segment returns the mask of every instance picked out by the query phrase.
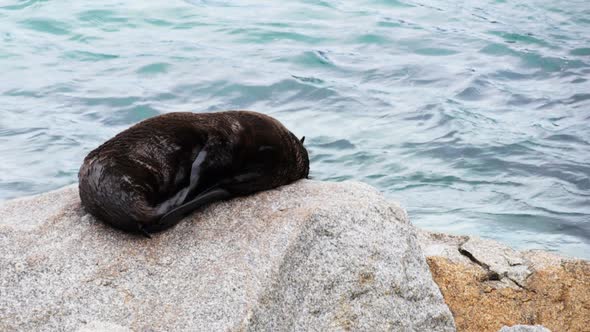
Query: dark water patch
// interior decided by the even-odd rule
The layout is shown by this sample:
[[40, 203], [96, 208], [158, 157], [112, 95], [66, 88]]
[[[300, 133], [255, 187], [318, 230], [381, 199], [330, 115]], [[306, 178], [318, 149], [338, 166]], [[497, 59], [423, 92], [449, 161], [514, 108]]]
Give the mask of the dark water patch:
[[79, 99], [80, 102], [87, 106], [101, 106], [112, 107], [116, 108], [130, 106], [134, 104], [139, 101], [141, 101], [139, 97], [128, 96], [126, 97], [106, 96], [104, 97], [94, 97], [92, 98], [88, 97]]
[[70, 40], [85, 44], [92, 44], [90, 43], [96, 42], [103, 39], [103, 38], [95, 36], [91, 36], [80, 34], [76, 34], [71, 37]]
[[460, 52], [453, 50], [444, 48], [440, 48], [429, 47], [425, 48], [419, 48], [415, 50], [415, 53], [420, 55], [431, 56], [446, 56], [458, 54]]
[[590, 56], [590, 48], [577, 48], [572, 50], [568, 53], [571, 55], [578, 56]]
[[114, 24], [118, 25], [123, 23], [127, 23], [128, 19], [119, 15], [116, 11], [100, 9], [98, 10], [90, 10], [84, 11], [78, 14], [78, 20], [82, 22], [87, 22], [89, 26], [93, 27], [100, 26], [107, 24]]
[[363, 163], [369, 164], [376, 163], [380, 163], [384, 161], [384, 157], [380, 155], [366, 151], [359, 151], [352, 154], [346, 155], [339, 159], [340, 162], [347, 166], [354, 167], [363, 167], [359, 164], [359, 160], [363, 160]]
[[255, 29], [238, 29], [234, 30], [233, 34], [237, 34], [241, 36], [240, 41], [243, 42], [247, 42], [259, 44], [266, 44], [281, 41], [289, 41], [300, 42], [311, 45], [319, 43], [325, 40], [324, 38], [307, 34], [285, 31], [270, 31], [253, 28]]
[[420, 66], [412, 65], [406, 65], [392, 68], [388, 67], [384, 68], [372, 68], [367, 70], [363, 72], [363, 78], [362, 83], [374, 81], [381, 82], [388, 85], [396, 81], [413, 81], [415, 77], [419, 76], [424, 72]]
[[1, 128], [0, 126], [0, 137], [15, 136], [34, 133], [47, 130], [48, 128], [42, 127], [34, 128], [36, 127], [28, 128], [9, 128], [11, 129], [5, 128]]
[[494, 220], [494, 222], [499, 223], [506, 227], [516, 230], [524, 228], [548, 234], [567, 234], [574, 237], [579, 237], [585, 239], [590, 239], [590, 230], [587, 226], [574, 223], [570, 223], [564, 222], [564, 219], [548, 216], [541, 216], [534, 214], [500, 213], [483, 213], [478, 216], [482, 216], [486, 219]]
[[395, 21], [391, 19], [386, 18], [386, 19], [377, 23], [377, 26], [381, 27], [390, 28], [398, 28], [402, 27], [402, 25], [399, 21]]
[[202, 27], [213, 26], [213, 24], [203, 22], [195, 21], [188, 21], [190, 22], [175, 23], [171, 28], [171, 29], [178, 30], [189, 30], [195, 28]]
[[310, 100], [324, 100], [332, 97], [336, 95], [334, 91], [328, 88], [323, 88], [303, 83], [297, 80], [291, 79], [287, 79], [268, 85], [231, 84], [220, 87], [220, 89], [215, 90], [214, 94], [218, 96], [226, 96], [229, 100], [231, 105], [242, 106], [250, 106], [258, 100], [262, 100], [271, 101], [275, 103], [281, 102], [282, 103], [301, 99]]
[[5, 59], [14, 58], [18, 57], [18, 54], [12, 53], [8, 53], [2, 50], [0, 50], [0, 59]]
[[379, 4], [386, 7], [401, 8], [411, 8], [416, 6], [417, 5], [407, 2], [403, 1], [389, 0], [377, 0], [373, 3]]
[[41, 94], [45, 96], [46, 96], [50, 94], [56, 95], [54, 94], [66, 94], [71, 93], [76, 91], [77, 89], [76, 83], [72, 82], [67, 82], [69, 83], [58, 83], [47, 87], [40, 90]]
[[261, 26], [265, 26], [277, 28], [288, 28], [293, 27], [293, 24], [286, 23], [280, 22], [263, 22], [256, 25]]
[[531, 105], [532, 107], [536, 107], [544, 104], [546, 103], [550, 100], [547, 98], [542, 97], [542, 98], [531, 97], [524, 94], [512, 94], [508, 100], [506, 105], [517, 106], [522, 106]]
[[422, 7], [428, 8], [431, 9], [442, 12], [445, 11], [443, 8], [438, 7], [421, 3], [416, 3], [417, 6]]
[[509, 47], [505, 45], [497, 43], [491, 43], [480, 49], [480, 52], [485, 54], [497, 56], [505, 56], [509, 55], [513, 56], [517, 54], [516, 52]]
[[590, 100], [590, 93], [578, 93], [580, 94], [575, 94], [565, 100], [564, 101], [565, 104], [575, 104], [588, 100]]
[[571, 69], [587, 67], [587, 66], [583, 61], [579, 60], [574, 60], [562, 58], [553, 57], [549, 56], [544, 56], [534, 52], [520, 52], [520, 57], [524, 66], [531, 68], [537, 68], [542, 70], [545, 72], [556, 72], [563, 71], [567, 69]]
[[38, 98], [42, 97], [42, 95], [39, 91], [35, 91], [19, 89], [11, 89], [6, 91], [5, 92], [4, 90], [3, 95], [17, 97], [29, 97]]
[[71, 27], [66, 23], [51, 19], [34, 18], [30, 19], [27, 19], [20, 22], [21, 26], [28, 28], [28, 29], [43, 33], [51, 34], [56, 35], [66, 35], [70, 33]]
[[332, 3], [328, 1], [324, 1], [320, 0], [319, 1], [315, 0], [305, 0], [302, 2], [309, 4], [313, 6], [325, 7], [326, 8], [332, 9], [336, 9], [336, 6]]
[[365, 34], [355, 38], [356, 43], [367, 44], [380, 44], [387, 43], [391, 42], [389, 38], [387, 36], [375, 34]]
[[153, 99], [161, 102], [164, 101], [172, 101], [178, 98], [179, 97], [175, 94], [170, 92], [162, 92], [155, 94]]
[[340, 139], [338, 140], [327, 143], [320, 144], [316, 145], [318, 147], [332, 149], [336, 149], [340, 150], [347, 149], [354, 149], [355, 147], [356, 146], [349, 141], [345, 139]]
[[80, 51], [76, 50], [76, 51], [65, 52], [62, 57], [63, 58], [84, 62], [93, 62], [106, 60], [110, 60], [119, 58], [119, 55], [110, 54], [98, 53], [86, 51]]
[[389, 176], [385, 174], [371, 174], [366, 177], [369, 179], [374, 180], [383, 178]]
[[421, 113], [423, 114], [414, 115], [402, 118], [404, 119], [402, 120], [411, 121], [424, 121], [432, 119], [434, 115], [432, 114], [427, 114]]
[[355, 178], [351, 175], [344, 175], [340, 176], [329, 176], [325, 179], [328, 181], [332, 181], [337, 182], [353, 180], [351, 179]]
[[574, 105], [571, 107], [574, 107], [581, 103], [583, 106], [585, 101], [590, 100], [590, 94], [584, 93], [576, 94], [569, 97], [560, 99], [548, 100], [541, 105], [538, 106], [537, 109], [550, 109], [562, 105], [560, 106]]
[[306, 83], [323, 84], [324, 82], [323, 80], [318, 78], [312, 77], [306, 77], [300, 76], [292, 75], [290, 76], [302, 82]]
[[462, 178], [456, 176], [448, 175], [425, 174], [420, 172], [408, 177], [409, 182], [413, 183], [417, 183], [422, 185], [429, 184], [435, 184], [440, 185], [444, 187], [457, 184], [465, 184], [471, 186], [484, 186], [482, 185], [491, 186], [500, 186], [521, 187], [525, 185], [516, 182], [508, 181], [497, 181], [477, 180], [473, 180]]
[[23, 1], [11, 1], [14, 2], [18, 2], [17, 4], [0, 6], [0, 10], [20, 10], [25, 9], [29, 7], [36, 6], [38, 6], [49, 1], [50, 0], [27, 0]]
[[549, 47], [550, 45], [545, 41], [534, 37], [532, 33], [521, 34], [515, 33], [510, 33], [503, 31], [490, 31], [489, 33], [503, 38], [505, 42], [512, 43], [516, 43], [535, 44], [540, 46]]
[[191, 84], [186, 84], [178, 85], [174, 86], [170, 95], [176, 98], [185, 98], [189, 96], [204, 95], [208, 97], [214, 94], [219, 90], [223, 88], [229, 84], [225, 81], [208, 82], [207, 81], [203, 83]]
[[3, 41], [8, 42], [14, 41], [14, 35], [12, 33], [8, 32], [4, 32], [3, 34], [2, 32], [2, 37]]
[[168, 63], [152, 63], [154, 64], [145, 65], [135, 71], [139, 74], [144, 75], [154, 75], [158, 74], [165, 73], [167, 72], [171, 65]]
[[512, 176], [520, 177], [524, 176], [542, 178], [552, 178], [556, 180], [570, 183], [580, 190], [590, 190], [590, 180], [586, 177], [590, 170], [590, 166], [572, 165], [564, 163], [527, 163], [516, 161], [509, 161], [494, 157], [481, 157], [476, 160], [472, 158], [464, 161], [456, 162], [457, 167], [467, 168], [472, 171], [484, 174], [509, 174]]
[[[535, 150], [523, 144], [517, 143], [499, 146], [488, 146], [486, 147], [462, 145], [458, 144], [451, 144], [437, 139], [423, 143], [403, 143], [402, 147], [413, 151], [418, 155], [424, 155], [433, 158], [445, 160], [452, 162], [463, 159], [467, 159], [475, 161], [489, 161], [503, 157], [528, 156], [535, 153]], [[499, 172], [508, 168], [498, 168]], [[446, 135], [442, 137], [448, 138], [450, 136]]]
[[501, 69], [487, 76], [495, 80], [506, 82], [521, 80], [529, 80], [537, 78], [540, 74], [537, 72], [526, 72], [522, 73], [514, 70]]
[[547, 73], [563, 71], [570, 69], [576, 69], [588, 67], [587, 64], [580, 60], [561, 58], [550, 56], [545, 56], [533, 51], [520, 51], [514, 50], [504, 45], [498, 44], [490, 44], [481, 49], [480, 52], [490, 55], [499, 56], [512, 56], [518, 58], [523, 67], [528, 68], [534, 68], [542, 70], [542, 72]]
[[148, 18], [143, 20], [145, 21], [145, 22], [153, 26], [160, 27], [169, 27], [174, 25], [174, 23], [165, 20], [152, 18]]
[[225, 7], [229, 8], [234, 7], [239, 7], [244, 6], [244, 5], [233, 2], [235, 1], [225, 0], [184, 0], [186, 3], [197, 6], [218, 7]]
[[[310, 162], [317, 162], [329, 159], [331, 158], [331, 154], [325, 153], [320, 153], [314, 152], [315, 153], [310, 153]], [[313, 149], [311, 150], [313, 151]]]
[[472, 86], [466, 88], [456, 95], [455, 98], [456, 98], [467, 101], [473, 101], [480, 100], [485, 97], [486, 94], [485, 89], [485, 85], [487, 85], [487, 83], [480, 81], [478, 82], [474, 82], [474, 83], [479, 86], [476, 87]]
[[274, 61], [287, 62], [292, 62], [297, 64], [303, 67], [312, 68], [314, 67], [319, 68], [331, 68], [335, 67], [335, 65], [328, 56], [326, 52], [320, 51], [306, 51], [290, 59], [282, 58]]
[[586, 145], [590, 145], [588, 142], [578, 137], [573, 135], [563, 134], [556, 134], [548, 136], [544, 139], [549, 140], [550, 140], [568, 144], [575, 143]]
[[39, 188], [37, 188], [33, 185], [29, 179], [24, 179], [21, 181], [4, 181], [0, 180], [0, 192], [7, 192], [7, 191], [16, 189], [24, 191], [32, 191], [36, 189], [39, 190]]
[[143, 104], [144, 105], [136, 105], [131, 107], [119, 109], [111, 115], [101, 121], [104, 125], [111, 126], [128, 126], [151, 117], [156, 116], [160, 114], [160, 112], [152, 108], [151, 106]]

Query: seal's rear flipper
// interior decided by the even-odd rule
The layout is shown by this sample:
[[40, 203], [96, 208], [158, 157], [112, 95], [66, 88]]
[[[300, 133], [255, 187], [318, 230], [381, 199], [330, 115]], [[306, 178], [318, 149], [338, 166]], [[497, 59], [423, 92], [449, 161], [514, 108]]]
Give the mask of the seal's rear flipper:
[[214, 188], [199, 195], [197, 197], [171, 210], [162, 216], [159, 221], [151, 225], [144, 226], [144, 230], [151, 232], [157, 232], [173, 226], [179, 222], [185, 215], [204, 205], [217, 201], [225, 199], [230, 197], [230, 193], [224, 189], [218, 188]]

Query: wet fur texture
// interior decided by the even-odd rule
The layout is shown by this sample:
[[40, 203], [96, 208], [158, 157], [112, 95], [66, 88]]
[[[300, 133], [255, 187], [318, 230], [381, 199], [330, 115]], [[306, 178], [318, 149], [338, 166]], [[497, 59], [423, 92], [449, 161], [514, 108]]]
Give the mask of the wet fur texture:
[[256, 112], [242, 111], [228, 111], [216, 113], [170, 113], [148, 119], [120, 133], [89, 153], [79, 171], [79, 190], [82, 203], [86, 210], [108, 224], [129, 232], [155, 232], [173, 226], [186, 214], [201, 206], [216, 200], [225, 199], [270, 189], [307, 177], [309, 172], [308, 154], [302, 142], [274, 118]]

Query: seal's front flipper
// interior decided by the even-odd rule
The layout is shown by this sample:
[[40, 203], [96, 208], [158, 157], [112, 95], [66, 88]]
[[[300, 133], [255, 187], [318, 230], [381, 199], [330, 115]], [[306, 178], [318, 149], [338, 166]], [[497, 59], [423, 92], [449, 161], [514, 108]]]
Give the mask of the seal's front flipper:
[[178, 191], [174, 196], [162, 203], [158, 207], [158, 213], [163, 214], [169, 212], [168, 210], [176, 208], [182, 205], [185, 201], [190, 192], [194, 190], [198, 185], [201, 174], [201, 168], [205, 160], [207, 153], [205, 149], [202, 149], [197, 155], [191, 166], [191, 170], [189, 184], [188, 186]]
[[233, 196], [239, 196], [252, 194], [252, 193], [273, 188], [267, 184], [271, 182], [268, 176], [263, 176], [261, 172], [255, 171], [238, 174], [238, 175], [225, 180], [221, 184], [222, 186], [232, 193]]
[[159, 221], [151, 225], [144, 226], [144, 229], [149, 232], [157, 232], [173, 226], [179, 222], [185, 215], [204, 205], [217, 201], [225, 199], [230, 197], [230, 193], [224, 189], [218, 188], [213, 188], [197, 196], [193, 199], [171, 210], [162, 216]]

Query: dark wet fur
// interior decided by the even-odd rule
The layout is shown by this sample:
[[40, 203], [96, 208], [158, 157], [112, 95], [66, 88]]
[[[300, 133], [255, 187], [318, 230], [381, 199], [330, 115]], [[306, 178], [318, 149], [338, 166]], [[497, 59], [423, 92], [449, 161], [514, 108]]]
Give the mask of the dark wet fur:
[[[275, 119], [259, 113], [244, 111], [229, 111], [217, 113], [171, 113], [148, 119], [120, 133], [87, 155], [79, 172], [79, 188], [82, 204], [93, 215], [115, 227], [126, 231], [146, 234], [165, 229], [174, 225], [186, 214], [213, 201], [249, 194], [287, 184], [308, 176], [309, 164], [307, 152], [301, 141]], [[205, 156], [199, 167], [197, 186], [180, 202], [171, 203], [181, 190], [188, 187], [191, 180], [191, 167], [199, 154], [205, 150]]]

